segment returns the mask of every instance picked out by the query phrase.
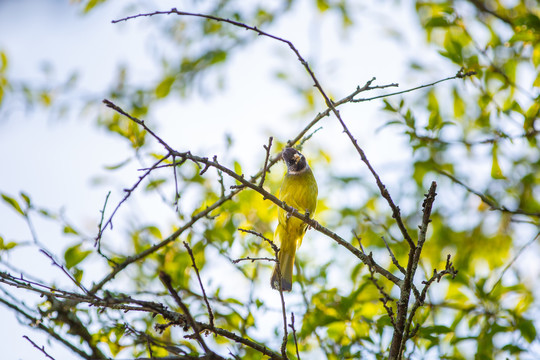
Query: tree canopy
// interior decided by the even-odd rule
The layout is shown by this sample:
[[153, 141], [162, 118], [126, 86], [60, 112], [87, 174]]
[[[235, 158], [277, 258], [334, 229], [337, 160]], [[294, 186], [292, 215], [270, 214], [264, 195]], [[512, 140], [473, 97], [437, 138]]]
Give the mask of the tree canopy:
[[[81, 12], [80, 20], [99, 12], [113, 28], [146, 29], [149, 38], [135, 44], [116, 43], [119, 51], [151, 53], [151, 73], [134, 72], [137, 56], [102, 71], [111, 74], [106, 88], [85, 94], [80, 85], [86, 64], [64, 79], [52, 75], [44, 81], [13, 76], [10, 70], [16, 60], [0, 45], [0, 115], [11, 122], [15, 104], [53, 119], [78, 117], [126, 146], [129, 157], [120, 161], [112, 152], [102, 162], [107, 174], [96, 174], [92, 188], [100, 193], [100, 207], [84, 210], [92, 216], [91, 225], [76, 222], [59, 208], [38, 202], [24, 188], [12, 193], [0, 187], [6, 222], [0, 229], [0, 305], [28, 329], [27, 344], [40, 356], [54, 359], [59, 347], [82, 359], [320, 359], [479, 359], [536, 358], [540, 353], [537, 330], [539, 305], [540, 177], [539, 125], [540, 101], [540, 9], [536, 1], [465, 0], [461, 1], [392, 1], [359, 4], [353, 1], [189, 1], [175, 8], [157, 8], [158, 4], [127, 2], [118, 11], [109, 0], [88, 0], [69, 5]], [[278, 192], [285, 168], [279, 161], [282, 148], [297, 147], [307, 157], [320, 187], [316, 214], [307, 214], [281, 201]], [[269, 278], [280, 245], [273, 242], [278, 207], [310, 226], [298, 254], [292, 293], [270, 290]], [[380, 24], [370, 44], [393, 42], [399, 51], [390, 56], [406, 66], [406, 79], [395, 78], [391, 60], [383, 75], [364, 67], [373, 54], [384, 49], [362, 47], [361, 35], [368, 18]], [[28, 260], [28, 248], [48, 260], [48, 270]], [[22, 228], [12, 232], [7, 219], [22, 219]], [[178, 109], [194, 103], [197, 109], [188, 117]], [[259, 106], [255, 118], [246, 114], [251, 101]], [[288, 108], [281, 118], [268, 118], [279, 107]], [[9, 178], [16, 169], [4, 169], [2, 178]], [[230, 91], [232, 83], [241, 81], [243, 88]], [[57, 176], [58, 182], [69, 181], [69, 173]], [[108, 54], [91, 54], [94, 63]], [[301, 27], [309, 17], [310, 28]]]

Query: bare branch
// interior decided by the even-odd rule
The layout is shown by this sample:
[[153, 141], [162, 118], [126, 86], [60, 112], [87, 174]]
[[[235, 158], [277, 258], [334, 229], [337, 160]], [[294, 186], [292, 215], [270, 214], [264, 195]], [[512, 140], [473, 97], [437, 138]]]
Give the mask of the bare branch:
[[222, 197], [205, 209], [192, 216], [191, 219], [161, 242], [135, 255], [127, 257], [122, 263], [115, 265], [112, 271], [107, 275], [90, 290], [90, 294], [94, 294], [98, 291], [103, 288], [103, 286], [111, 280], [115, 278], [117, 274], [133, 263], [153, 253], [174, 241], [185, 231], [189, 229], [198, 221], [203, 218], [204, 218], [214, 210], [218, 208], [224, 203], [230, 200], [231, 198], [239, 192], [237, 191]]
[[293, 334], [294, 342], [295, 343], [297, 359], [300, 360], [300, 356], [299, 352], [298, 343], [296, 335], [296, 330], [294, 326], [294, 322], [295, 322], [294, 312], [291, 312], [291, 324], [289, 325], [291, 328]]
[[41, 320], [29, 314], [14, 304], [11, 303], [0, 297], [0, 303], [2, 303], [30, 322], [31, 326], [44, 332], [56, 340], [61, 344], [65, 346], [82, 358], [89, 360], [92, 357], [83, 351], [77, 346], [71, 343], [65, 339], [65, 337], [55, 332], [53, 328], [45, 326]]
[[[378, 290], [381, 295], [379, 299], [383, 305], [390, 319], [392, 325], [396, 330], [396, 323], [393, 308], [387, 304], [393, 300], [384, 289], [378, 282], [374, 275], [375, 272], [372, 266], [368, 264], [368, 268], [370, 273], [370, 280]], [[369, 258], [373, 261], [372, 253], [370, 253]]]
[[264, 261], [275, 262], [277, 261], [273, 258], [268, 258], [264, 257], [254, 258], [247, 256], [249, 257], [241, 258], [233, 260], [233, 263], [236, 264], [242, 261], [249, 261], [253, 262], [258, 261]]
[[51, 260], [53, 265], [61, 269], [64, 274], [79, 288], [84, 292], [87, 294], [89, 293], [87, 289], [77, 280], [73, 277], [71, 273], [62, 265], [58, 263], [54, 257], [45, 250], [40, 248], [40, 252], [44, 254], [46, 256]]
[[387, 94], [385, 94], [369, 98], [352, 99], [350, 102], [354, 103], [370, 101], [378, 99], [383, 98], [394, 96], [407, 93], [418, 90], [423, 88], [430, 87], [434, 86], [438, 84], [446, 81], [458, 79], [462, 79], [476, 75], [476, 71], [471, 71], [465, 72], [462, 67], [456, 74], [456, 75], [441, 79], [431, 83], [425, 84], [404, 90]]
[[209, 319], [209, 323], [211, 327], [214, 327], [214, 316], [210, 305], [199, 273], [192, 250], [187, 243], [187, 242], [184, 241], [183, 243], [187, 250], [191, 258], [193, 267], [194, 267], [198, 280], [208, 311]]
[[[216, 356], [216, 358], [222, 358], [210, 350], [208, 346], [200, 334], [200, 329], [195, 321], [186, 305], [185, 305], [176, 291], [173, 287], [171, 281], [171, 277], [163, 271], [160, 271], [159, 277], [162, 282], [169, 292], [175, 301], [182, 310], [194, 332], [195, 340], [201, 345], [204, 350], [206, 354], [211, 354]], [[211, 326], [213, 327], [213, 323]]]
[[392, 260], [392, 263], [404, 274], [406, 274], [406, 270], [400, 265], [398, 261], [394, 255], [387, 242], [383, 235], [382, 237], [381, 237], [389, 253]]
[[410, 328], [414, 319], [416, 312], [419, 307], [424, 305], [425, 299], [427, 295], [427, 292], [432, 283], [435, 281], [439, 282], [444, 276], [449, 275], [454, 279], [458, 272], [453, 266], [450, 255], [447, 255], [447, 259], [445, 269], [439, 272], [435, 269], [433, 270], [433, 274], [431, 278], [427, 281], [423, 281], [424, 287], [421, 293], [417, 298], [410, 311], [405, 329], [404, 341], [414, 336], [419, 328], [419, 323], [411, 332]]
[[269, 140], [268, 145], [263, 145], [263, 146], [266, 151], [266, 155], [264, 164], [261, 178], [259, 183], [259, 187], [263, 187], [263, 185], [265, 180], [266, 174], [268, 171], [268, 162], [270, 154], [271, 147], [272, 145], [273, 137], [269, 137]]
[[[169, 158], [173, 154], [170, 152], [160, 159], [142, 175], [141, 175], [136, 183], [132, 187], [128, 189], [124, 189], [125, 194], [124, 198], [120, 201], [108, 219], [102, 227], [100, 223], [98, 234], [95, 239], [95, 244], [98, 248], [98, 251], [101, 255], [100, 248], [100, 241], [102, 237], [104, 231], [109, 225], [112, 229], [113, 225], [112, 221], [114, 216], [122, 204], [129, 198], [131, 194], [139, 185], [160, 163]], [[111, 107], [122, 114], [128, 117], [139, 124], [144, 125], [144, 122], [124, 113], [122, 109], [118, 108], [113, 104], [107, 101], [106, 104], [110, 104], [109, 107]], [[148, 132], [149, 129], [145, 127]], [[160, 139], [157, 136], [156, 139]], [[105, 205], [103, 210], [104, 212]]]
[[519, 209], [512, 210], [507, 208], [503, 206], [498, 205], [495, 201], [484, 194], [478, 191], [473, 189], [457, 178], [451, 174], [444, 170], [436, 168], [435, 170], [441, 174], [449, 178], [453, 182], [463, 187], [467, 191], [477, 196], [487, 205], [493, 210], [495, 210], [511, 214], [523, 215], [535, 217], [540, 217], [540, 212], [530, 212]]
[[540, 236], [540, 232], [538, 232], [535, 236], [519, 249], [513, 258], [505, 267], [502, 271], [497, 280], [489, 292], [487, 292], [488, 295], [492, 293], [495, 288], [499, 285], [502, 280], [503, 277], [506, 272], [529, 246], [536, 242], [536, 241]]
[[278, 255], [280, 250], [274, 242], [261, 234], [252, 230], [245, 229], [239, 228], [238, 230], [242, 232], [249, 233], [261, 238], [265, 241], [269, 243], [272, 248], [274, 252], [275, 257], [273, 261], [276, 262], [276, 266], [278, 274], [278, 289], [280, 296], [282, 312], [283, 320], [284, 334], [282, 343], [281, 348], [281, 354], [284, 359], [288, 359], [286, 352], [286, 347], [288, 338], [287, 323], [286, 312], [286, 308], [282, 286], [282, 274], [279, 260]]
[[252, 234], [262, 239], [270, 245], [274, 253], [277, 254], [279, 251], [279, 249], [275, 243], [271, 240], [265, 237], [265, 236], [258, 232], [252, 230], [240, 228], [237, 229], [241, 232]]
[[431, 214], [432, 206], [435, 199], [437, 183], [432, 181], [431, 187], [425, 197], [423, 204], [423, 215], [417, 246], [411, 247], [409, 252], [406, 273], [403, 284], [401, 288], [400, 297], [397, 303], [397, 309], [396, 326], [392, 338], [390, 349], [389, 359], [396, 360], [401, 358], [407, 338], [405, 334], [408, 308], [411, 292], [414, 284], [413, 283], [414, 278], [426, 236]]
[[30, 342], [33, 346], [39, 350], [48, 358], [52, 360], [56, 360], [51, 356], [45, 351], [45, 347], [43, 346], [40, 347], [33, 341], [27, 336], [25, 335], [23, 335], [23, 339], [24, 338]]

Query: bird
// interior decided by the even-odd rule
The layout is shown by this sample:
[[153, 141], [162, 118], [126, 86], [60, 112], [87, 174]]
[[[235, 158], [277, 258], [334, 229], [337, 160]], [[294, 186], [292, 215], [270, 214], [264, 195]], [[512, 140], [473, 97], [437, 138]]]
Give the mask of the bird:
[[[305, 157], [297, 150], [287, 146], [281, 153], [281, 157], [287, 165], [287, 171], [282, 182], [278, 197], [283, 202], [301, 212], [305, 212], [309, 216], [315, 213], [317, 202], [318, 190], [317, 183]], [[271, 287], [276, 290], [280, 289], [279, 283], [280, 277], [279, 272], [281, 272], [281, 291], [292, 291], [292, 285], [293, 270], [296, 252], [301, 243], [307, 228], [307, 224], [303, 221], [293, 216], [281, 208], [278, 208], [278, 223], [274, 235], [274, 242], [279, 243], [280, 249], [278, 253], [278, 262], [274, 267], [271, 279]]]

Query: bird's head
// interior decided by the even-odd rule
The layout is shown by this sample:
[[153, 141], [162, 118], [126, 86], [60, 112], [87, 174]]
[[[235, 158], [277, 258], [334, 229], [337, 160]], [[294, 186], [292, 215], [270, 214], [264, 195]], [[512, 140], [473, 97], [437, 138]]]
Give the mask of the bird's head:
[[309, 167], [305, 158], [300, 152], [293, 148], [287, 147], [282, 152], [281, 156], [287, 166], [289, 174], [295, 174], [300, 173], [304, 171], [309, 168]]

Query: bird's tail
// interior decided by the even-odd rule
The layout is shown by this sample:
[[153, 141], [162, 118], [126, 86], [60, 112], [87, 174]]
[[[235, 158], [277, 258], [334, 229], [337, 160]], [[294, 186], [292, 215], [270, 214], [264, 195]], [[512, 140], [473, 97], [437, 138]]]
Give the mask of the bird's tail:
[[[296, 247], [295, 246], [288, 248], [282, 248], [279, 253], [278, 256], [279, 263], [281, 275], [281, 287], [282, 291], [291, 291], [292, 287], [292, 282], [294, 262], [295, 258]], [[278, 270], [278, 264], [275, 264], [271, 279], [271, 287], [276, 290], [279, 290], [279, 280], [280, 278]]]

